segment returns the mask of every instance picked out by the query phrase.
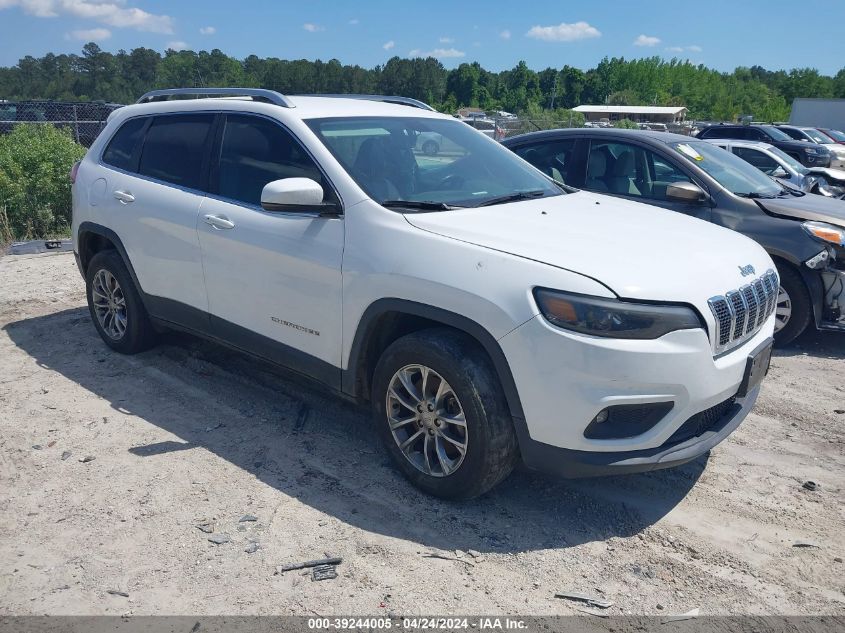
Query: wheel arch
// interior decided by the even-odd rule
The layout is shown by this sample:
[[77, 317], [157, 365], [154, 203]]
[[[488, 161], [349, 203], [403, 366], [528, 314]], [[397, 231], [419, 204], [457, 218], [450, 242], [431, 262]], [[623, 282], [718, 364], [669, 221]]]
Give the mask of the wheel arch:
[[88, 265], [95, 254], [103, 250], [111, 249], [117, 251], [126, 267], [143, 301], [144, 295], [133, 267], [122, 241], [114, 231], [102, 225], [87, 221], [80, 224], [77, 234], [77, 245], [80, 270], [85, 277]]
[[821, 322], [823, 314], [823, 307], [824, 289], [820, 274], [816, 271], [810, 270], [799, 264], [797, 264], [790, 258], [785, 257], [777, 253], [770, 253], [770, 256], [778, 267], [783, 266], [787, 267], [796, 272], [803, 281], [809, 294], [811, 301], [811, 322], [817, 329]]
[[375, 301], [364, 312], [360, 320], [351, 346], [347, 368], [343, 373], [342, 385], [343, 391], [359, 399], [369, 400], [374, 369], [384, 349], [400, 337], [424, 329], [435, 327], [448, 327], [462, 332], [478, 343], [489, 359], [502, 387], [512, 417], [524, 421], [524, 414], [510, 367], [499, 344], [489, 331], [477, 322], [465, 316], [440, 308], [408, 300], [393, 298], [386, 298]]

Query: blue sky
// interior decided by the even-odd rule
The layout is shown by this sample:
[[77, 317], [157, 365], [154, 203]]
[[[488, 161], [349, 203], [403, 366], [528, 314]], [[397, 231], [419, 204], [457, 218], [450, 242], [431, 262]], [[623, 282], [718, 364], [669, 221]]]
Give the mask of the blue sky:
[[[833, 75], [845, 62], [839, 51], [845, 19], [845, 4], [839, 0], [791, 2], [783, 0], [712, 0], [700, 3], [682, 3], [659, 0], [589, 2], [553, 1], [546, 2], [443, 0], [299, 0], [240, 0], [0, 0], [0, 65], [13, 65], [24, 55], [40, 56], [48, 52], [78, 52], [85, 42], [93, 40], [109, 52], [143, 46], [163, 51], [167, 48], [218, 49], [240, 58], [253, 54], [290, 59], [332, 59], [372, 67], [394, 56], [435, 55], [450, 69], [465, 61], [477, 61], [490, 70], [507, 69], [524, 59], [534, 69], [563, 66], [592, 67], [604, 56], [676, 56], [722, 70], [758, 64], [770, 69], [812, 66]], [[803, 17], [796, 25], [796, 10]]]

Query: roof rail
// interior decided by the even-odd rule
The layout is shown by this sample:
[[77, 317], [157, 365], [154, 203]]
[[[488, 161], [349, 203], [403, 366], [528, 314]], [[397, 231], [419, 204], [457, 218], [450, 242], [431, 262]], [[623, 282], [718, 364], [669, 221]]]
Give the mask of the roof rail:
[[431, 106], [421, 101], [411, 98], [399, 96], [373, 95], [359, 94], [301, 94], [295, 96], [334, 98], [343, 98], [376, 101], [414, 107], [430, 111], [436, 111]]
[[291, 108], [296, 107], [287, 97], [273, 90], [254, 88], [178, 88], [174, 89], [155, 90], [145, 93], [137, 102], [138, 104], [159, 101], [165, 101], [174, 96], [187, 96], [206, 97], [213, 96], [250, 97], [254, 100], [273, 104], [283, 107]]

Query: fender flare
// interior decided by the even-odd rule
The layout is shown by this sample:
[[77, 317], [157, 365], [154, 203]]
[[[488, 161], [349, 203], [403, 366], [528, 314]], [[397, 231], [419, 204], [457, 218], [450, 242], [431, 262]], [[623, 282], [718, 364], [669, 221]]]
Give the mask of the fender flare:
[[492, 361], [494, 369], [500, 381], [511, 415], [515, 420], [524, 423], [524, 414], [514, 379], [508, 362], [498, 342], [488, 330], [475, 321], [467, 317], [438, 307], [399, 298], [382, 298], [370, 304], [361, 316], [350, 350], [347, 370], [343, 372], [342, 387], [343, 391], [351, 395], [356, 395], [356, 386], [360, 381], [363, 366], [362, 362], [367, 344], [375, 332], [378, 319], [385, 314], [394, 312], [424, 318], [454, 328], [467, 334], [479, 343]]
[[[105, 238], [111, 242], [121, 257], [128, 270], [133, 282], [141, 297], [143, 303], [145, 295], [140, 284], [133, 266], [124, 245], [118, 235], [112, 230], [106, 227], [96, 223], [85, 221], [80, 224], [77, 231], [77, 249], [82, 252], [83, 239], [83, 234], [88, 233], [98, 235]], [[83, 253], [79, 252], [77, 254], [81, 271], [84, 278], [85, 274], [81, 259]]]

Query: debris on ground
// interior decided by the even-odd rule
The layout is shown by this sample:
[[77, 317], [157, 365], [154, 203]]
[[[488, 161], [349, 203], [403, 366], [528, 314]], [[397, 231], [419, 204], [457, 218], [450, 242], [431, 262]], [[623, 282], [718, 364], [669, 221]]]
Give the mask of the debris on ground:
[[321, 564], [313, 567], [312, 574], [312, 581], [320, 581], [334, 579], [338, 577], [337, 570], [337, 566], [333, 564]]
[[279, 566], [276, 572], [278, 574], [296, 570], [316, 567], [322, 565], [339, 565], [343, 559], [339, 557], [333, 557], [331, 558], [326, 558], [308, 561], [301, 563]]
[[802, 487], [807, 490], [812, 491], [813, 491], [817, 490], [819, 486], [816, 482], [808, 480], [803, 483]]
[[663, 624], [688, 620], [693, 619], [699, 616], [700, 610], [699, 608], [695, 608], [683, 614], [669, 616], [665, 617], [662, 621], [662, 625]]
[[113, 595], [127, 598], [129, 597], [129, 593], [119, 590], [113, 589], [109, 589], [106, 593]]
[[84, 457], [79, 460], [82, 463], [88, 463], [97, 459], [93, 456], [89, 455]]
[[72, 455], [71, 451], [64, 451], [61, 456], [61, 460], [64, 461], [71, 457]]
[[603, 609], [606, 609], [613, 606], [613, 602], [590, 596], [585, 594], [569, 592], [564, 593], [555, 593], [556, 598], [564, 599], [586, 603], [588, 605]]
[[244, 550], [244, 552], [245, 552], [250, 554], [256, 552], [259, 548], [260, 550], [260, 545], [256, 542], [250, 542]]
[[248, 522], [255, 522], [259, 520], [256, 516], [247, 514], [243, 516], [239, 519], [239, 523]]
[[806, 541], [800, 540], [794, 542], [792, 546], [798, 548], [820, 548], [820, 545], [816, 543], [811, 541]]
[[43, 446], [39, 444], [34, 444], [36, 445], [32, 445], [32, 449], [35, 450], [42, 450], [43, 448]]
[[227, 543], [231, 541], [231, 538], [226, 534], [214, 534], [208, 538], [208, 541], [216, 545], [219, 545]]
[[194, 526], [201, 531], [208, 534], [212, 534], [214, 531], [215, 525], [213, 521], [207, 520], [202, 520]]

